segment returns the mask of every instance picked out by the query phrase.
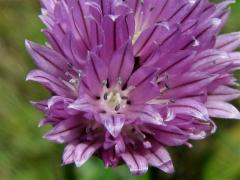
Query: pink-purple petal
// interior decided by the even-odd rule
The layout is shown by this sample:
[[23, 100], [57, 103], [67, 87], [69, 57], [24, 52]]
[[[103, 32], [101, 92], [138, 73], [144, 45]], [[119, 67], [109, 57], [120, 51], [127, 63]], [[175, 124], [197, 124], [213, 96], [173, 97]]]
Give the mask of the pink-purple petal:
[[101, 142], [82, 142], [84, 143], [80, 143], [76, 146], [74, 156], [74, 161], [77, 167], [79, 167], [83, 165], [95, 152], [96, 151], [101, 147]]
[[143, 156], [141, 155], [137, 152], [130, 150], [126, 151], [126, 152], [121, 154], [122, 159], [123, 159], [128, 166], [130, 170], [133, 175], [138, 175], [138, 176], [142, 175], [146, 173], [148, 169], [148, 164], [147, 159]]
[[209, 100], [206, 104], [206, 106], [208, 110], [210, 116], [213, 117], [219, 118], [234, 119], [240, 119], [240, 114], [239, 110], [229, 103], [221, 101], [215, 100], [217, 101]]

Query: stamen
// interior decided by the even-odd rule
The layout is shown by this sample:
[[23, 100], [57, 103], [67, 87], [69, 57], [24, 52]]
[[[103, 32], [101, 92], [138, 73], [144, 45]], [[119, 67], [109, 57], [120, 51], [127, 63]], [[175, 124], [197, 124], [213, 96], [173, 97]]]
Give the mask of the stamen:
[[167, 104], [172, 101], [168, 99], [153, 99], [149, 101], [146, 103], [152, 105], [157, 104]]
[[105, 99], [103, 100], [108, 100], [108, 93], [105, 93], [103, 97]]
[[114, 99], [114, 97], [112, 100], [113, 95], [114, 96], [113, 92], [109, 92], [111, 93], [108, 93], [108, 97], [107, 98], [110, 102], [115, 100]]
[[74, 85], [78, 84], [78, 80], [74, 78], [73, 78], [69, 80], [69, 84], [70, 82], [73, 86]]
[[152, 146], [152, 144], [148, 141], [144, 141], [143, 144], [146, 149], [150, 149]]
[[137, 87], [133, 86], [128, 86], [126, 90], [125, 88], [124, 92], [123, 90], [122, 93], [125, 97], [126, 96], [133, 90]]
[[133, 38], [132, 39], [132, 43], [134, 44], [137, 40], [139, 36], [140, 36], [142, 32], [140, 31], [136, 31], [134, 34]]
[[165, 88], [168, 90], [170, 89], [169, 85], [166, 83], [164, 83]]
[[115, 111], [119, 111], [121, 107], [121, 105], [119, 104], [115, 107]]
[[126, 100], [128, 100], [128, 97], [126, 96], [122, 96], [121, 99]]
[[76, 84], [71, 84], [71, 83], [64, 80], [61, 80], [63, 84], [67, 86], [70, 90], [72, 90], [75, 95], [77, 95]]
[[175, 103], [177, 101], [174, 99], [170, 99], [171, 104], [172, 103]]
[[92, 132], [92, 126], [88, 125], [85, 130], [86, 133], [89, 134]]
[[103, 86], [106, 87], [107, 87], [108, 82], [106, 81], [108, 80], [103, 80], [102, 83]]
[[193, 38], [193, 42], [192, 46], [195, 47], [199, 46], [200, 44], [200, 43], [194, 36]]
[[102, 95], [102, 100], [105, 100], [101, 102], [100, 102], [103, 106], [104, 107], [103, 110], [105, 110], [107, 112], [115, 113], [125, 108], [127, 103], [127, 98], [128, 100], [127, 96], [125, 96], [119, 93], [118, 90], [116, 93], [115, 91], [111, 92], [108, 91], [106, 92]]
[[73, 64], [72, 63], [68, 63], [68, 69], [72, 69], [73, 68]]
[[75, 78], [75, 76], [74, 76], [68, 71], [64, 73], [66, 74], [65, 75], [70, 78]]
[[123, 78], [119, 77], [117, 83], [118, 85], [122, 85], [122, 79]]
[[82, 76], [82, 71], [80, 70], [78, 70], [78, 76], [80, 79], [83, 75]]

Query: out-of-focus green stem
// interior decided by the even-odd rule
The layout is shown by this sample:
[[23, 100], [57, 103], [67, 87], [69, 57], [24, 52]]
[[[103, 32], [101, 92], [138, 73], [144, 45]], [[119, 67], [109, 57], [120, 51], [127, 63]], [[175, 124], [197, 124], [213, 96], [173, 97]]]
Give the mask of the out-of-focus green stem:
[[63, 166], [64, 174], [64, 179], [69, 180], [77, 180], [77, 178], [75, 172], [75, 167], [72, 165], [66, 165], [68, 166]]
[[150, 168], [149, 172], [150, 174], [150, 180], [157, 180], [158, 178], [158, 170], [155, 168]]

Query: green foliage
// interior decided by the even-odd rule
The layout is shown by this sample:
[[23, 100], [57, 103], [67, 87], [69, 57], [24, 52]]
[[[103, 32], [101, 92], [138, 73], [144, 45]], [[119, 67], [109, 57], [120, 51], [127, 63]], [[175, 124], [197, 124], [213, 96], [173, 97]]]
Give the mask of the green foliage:
[[[234, 180], [240, 179], [240, 127], [237, 123], [226, 121], [219, 123], [219, 132], [213, 137], [201, 142], [197, 142], [192, 150], [181, 146], [179, 149], [171, 148], [176, 169], [176, 174], [171, 176], [165, 175], [161, 172], [155, 170], [142, 177], [132, 177], [126, 167], [122, 166], [113, 170], [105, 169], [101, 161], [96, 158], [94, 158], [81, 168], [77, 169], [72, 166], [61, 167], [61, 155], [63, 147], [59, 145], [55, 145], [42, 139], [42, 134], [47, 131], [49, 127], [37, 129], [38, 121], [43, 115], [31, 107], [28, 101], [44, 99], [49, 95], [43, 87], [33, 83], [26, 83], [24, 79], [28, 71], [35, 67], [26, 52], [24, 45], [24, 39], [26, 38], [43, 44], [45, 40], [40, 31], [43, 26], [37, 17], [40, 9], [37, 0], [0, 0], [0, 7], [0, 92], [0, 179], [9, 180], [54, 180], [73, 179], [96, 180], [100, 179], [109, 180], [113, 179], [120, 180], [124, 179], [133, 180], [146, 180], [152, 177], [164, 179], [175, 179], [179, 180], [192, 179], [204, 179], [208, 180], [221, 179]], [[240, 29], [240, 1], [231, 7], [233, 12], [224, 32], [236, 31]], [[235, 74], [240, 78], [240, 73]]]
[[214, 154], [209, 158], [208, 162], [204, 168], [204, 176], [203, 176], [205, 180], [210, 180], [208, 179], [215, 180], [223, 179], [230, 180], [238, 180], [240, 177], [240, 145], [240, 132], [239, 134], [240, 124], [235, 127], [222, 132], [223, 133], [219, 134], [218, 139], [211, 145], [215, 147]]

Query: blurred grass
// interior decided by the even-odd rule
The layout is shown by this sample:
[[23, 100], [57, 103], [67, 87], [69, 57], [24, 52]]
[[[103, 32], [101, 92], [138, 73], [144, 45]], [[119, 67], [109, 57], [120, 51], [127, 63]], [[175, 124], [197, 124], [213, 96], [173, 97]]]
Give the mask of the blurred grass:
[[[73, 179], [96, 180], [101, 179], [108, 180], [113, 179], [120, 180], [124, 179], [135, 180], [146, 180], [150, 177], [157, 179], [166, 179], [189, 180], [196, 179], [213, 180], [217, 179], [236, 180], [240, 179], [240, 126], [239, 122], [227, 121], [222, 121], [218, 120], [219, 130], [215, 135], [203, 141], [194, 143], [194, 149], [189, 149], [185, 147], [173, 148], [171, 149], [174, 162], [176, 169], [176, 174], [170, 176], [156, 170], [142, 177], [132, 177], [126, 167], [122, 166], [113, 170], [109, 169], [104, 169], [102, 162], [98, 159], [94, 158], [81, 168], [77, 169], [71, 166], [61, 167], [61, 155], [63, 147], [46, 141], [41, 138], [42, 134], [47, 131], [49, 127], [37, 129], [38, 121], [43, 115], [31, 107], [28, 100], [39, 100], [48, 97], [48, 93], [42, 86], [32, 83], [26, 83], [24, 80], [27, 72], [35, 67], [26, 52], [24, 45], [24, 39], [30, 39], [37, 42], [44, 43], [44, 38], [40, 31], [43, 26], [40, 22], [37, 16], [39, 14], [40, 8], [37, 0], [0, 0], [0, 85], [0, 179], [7, 180], [54, 180]], [[238, 0], [236, 4], [232, 6], [232, 14], [229, 21], [224, 30], [224, 32], [236, 31], [240, 29], [240, 1]], [[70, 177], [72, 171], [76, 172], [76, 177]]]

